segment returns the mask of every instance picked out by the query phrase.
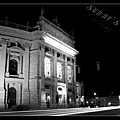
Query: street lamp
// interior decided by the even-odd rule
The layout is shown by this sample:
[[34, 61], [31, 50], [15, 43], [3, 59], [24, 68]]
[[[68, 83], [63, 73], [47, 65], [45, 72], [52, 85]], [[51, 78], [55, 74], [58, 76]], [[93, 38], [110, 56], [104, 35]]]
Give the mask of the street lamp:
[[96, 100], [97, 102], [96, 98], [96, 94], [97, 96], [96, 92], [94, 92], [95, 100], [95, 108], [96, 106]]
[[96, 96], [96, 93], [94, 91], [94, 96]]
[[120, 95], [118, 96], [119, 100], [119, 106], [120, 104]]

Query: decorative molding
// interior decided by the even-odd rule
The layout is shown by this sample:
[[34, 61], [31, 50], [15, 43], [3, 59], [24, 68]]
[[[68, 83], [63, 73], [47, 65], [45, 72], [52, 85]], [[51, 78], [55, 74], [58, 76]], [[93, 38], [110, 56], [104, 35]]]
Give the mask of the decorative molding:
[[31, 40], [31, 33], [26, 31], [21, 30], [9, 27], [1, 26], [0, 27], [0, 32], [1, 34], [11, 36], [20, 38], [24, 39]]
[[43, 32], [38, 30], [31, 33], [32, 40], [36, 40], [37, 38], [37, 40], [41, 38], [42, 35], [43, 37]]
[[61, 33], [60, 32], [59, 30], [56, 30], [50, 26], [49, 26], [45, 24], [42, 26], [42, 30], [47, 33], [58, 39], [63, 42], [67, 44], [68, 45], [69, 45], [74, 48], [74, 41], [68, 37]]
[[20, 58], [19, 58], [18, 54], [14, 53], [16, 54], [12, 53], [11, 52], [10, 59], [10, 60], [14, 59], [17, 60], [18, 64], [20, 62]]
[[16, 83], [23, 84], [24, 80], [23, 78], [5, 78], [5, 83]]
[[24, 48], [27, 48], [28, 50], [29, 46], [30, 48], [32, 44], [31, 44], [27, 42], [23, 43]]
[[21, 50], [19, 51], [23, 50], [21, 48], [16, 46], [9, 47], [12, 49]]
[[0, 44], [4, 45], [2, 44], [6, 45], [7, 45], [7, 44], [9, 40], [10, 39], [2, 38], [0, 40]]

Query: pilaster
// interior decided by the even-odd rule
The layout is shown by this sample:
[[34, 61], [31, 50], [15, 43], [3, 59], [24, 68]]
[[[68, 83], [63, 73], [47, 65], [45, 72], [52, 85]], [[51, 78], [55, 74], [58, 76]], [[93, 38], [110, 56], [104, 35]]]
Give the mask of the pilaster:
[[65, 67], [64, 72], [64, 77], [66, 85], [66, 91], [65, 102], [66, 108], [67, 106], [67, 98], [68, 86], [67, 73], [67, 56], [65, 54], [64, 61], [64, 66], [65, 64], [64, 69]]
[[76, 106], [76, 93], [77, 95], [76, 90], [76, 59], [74, 59], [73, 70], [74, 70], [73, 79], [74, 92], [74, 102]]
[[19, 77], [22, 78], [23, 76], [22, 67], [23, 69], [22, 65], [23, 61], [23, 54], [21, 52], [20, 57], [20, 68], [19, 73]]
[[41, 77], [40, 84], [40, 101], [41, 105], [40, 103], [41, 110], [43, 107], [44, 109], [46, 104], [45, 101], [45, 90], [44, 86], [45, 88], [44, 83], [44, 78], [45, 80], [44, 76], [45, 78], [44, 73], [44, 62], [45, 52], [44, 39], [42, 37], [40, 38], [41, 40], [40, 49], [41, 47], [40, 56], [40, 65], [41, 69], [40, 73]]
[[25, 52], [23, 58], [23, 76], [24, 80], [23, 89], [23, 98], [22, 96], [23, 100], [23, 104], [27, 104], [28, 106], [29, 102], [29, 91], [28, 84], [29, 70], [29, 49], [30, 45], [31, 44], [27, 43], [25, 45], [24, 43], [25, 48]]
[[7, 55], [7, 64], [6, 75], [8, 78], [9, 74], [9, 61], [10, 57], [9, 59], [10, 55], [10, 52], [8, 50]]
[[6, 53], [7, 41], [4, 39], [2, 39], [1, 42], [2, 45], [1, 52], [0, 67], [0, 108], [5, 108], [4, 99], [5, 101], [5, 96], [4, 83], [5, 69], [6, 57]]
[[54, 51], [54, 56], [53, 60], [54, 58], [53, 62], [54, 66], [53, 64], [53, 71], [54, 69], [53, 73], [54, 81], [53, 94], [53, 102], [55, 109], [56, 107], [56, 103], [57, 89], [57, 53], [58, 52]]

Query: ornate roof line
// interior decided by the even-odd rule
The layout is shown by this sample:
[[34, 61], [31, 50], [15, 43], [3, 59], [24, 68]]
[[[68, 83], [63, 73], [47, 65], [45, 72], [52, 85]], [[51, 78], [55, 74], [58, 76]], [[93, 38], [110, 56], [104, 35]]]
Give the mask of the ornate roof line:
[[5, 26], [19, 29], [27, 31], [32, 28], [30, 27], [28, 22], [27, 21], [27, 26], [14, 23], [8, 21], [8, 17], [6, 15], [6, 20], [4, 21], [0, 20], [0, 24], [1, 26]]
[[[56, 29], [63, 33], [63, 34], [73, 40], [74, 40], [74, 37], [70, 35], [64, 31], [58, 26], [51, 22], [43, 16], [40, 16], [39, 19], [38, 23], [37, 21], [37, 26], [35, 27], [34, 28], [38, 27], [37, 28], [39, 29], [40, 26], [39, 26], [41, 22], [42, 21], [44, 21], [51, 26]], [[38, 24], [39, 24], [39, 25], [38, 25]]]
[[72, 36], [67, 33], [64, 31], [59, 27], [60, 25], [57, 20], [57, 15], [55, 19], [53, 19], [53, 22], [54, 22], [58, 25], [56, 25], [48, 20], [49, 19], [46, 19], [43, 15], [45, 11], [42, 6], [41, 11], [41, 16], [39, 17], [39, 21], [38, 21], [36, 26], [32, 28], [36, 28], [40, 30], [41, 26], [41, 22], [44, 21], [49, 25], [58, 30], [66, 36], [73, 40], [74, 40], [73, 33]]

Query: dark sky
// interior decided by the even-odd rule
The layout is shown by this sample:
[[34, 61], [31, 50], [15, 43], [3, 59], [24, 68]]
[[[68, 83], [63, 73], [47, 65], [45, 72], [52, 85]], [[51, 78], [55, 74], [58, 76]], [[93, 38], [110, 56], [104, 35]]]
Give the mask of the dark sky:
[[[8, 21], [13, 22], [20, 24], [26, 25], [27, 22], [29, 22], [31, 27], [34, 27], [39, 19], [39, 18], [41, 11], [41, 6], [43, 6], [45, 11], [44, 16], [45, 17], [52, 22], [52, 21], [56, 16], [57, 14], [58, 20], [59, 24], [60, 22], [60, 27], [69, 34], [71, 35], [71, 32], [73, 29], [74, 33], [74, 38], [76, 43], [75, 46], [78, 51], [79, 51], [79, 55], [77, 55], [77, 64], [79, 64], [81, 68], [81, 72], [77, 77], [77, 81], [82, 81], [84, 82], [85, 96], [87, 97], [91, 97], [93, 96], [93, 92], [97, 92], [98, 97], [99, 96], [106, 96], [110, 95], [113, 90], [113, 95], [119, 95], [120, 93], [120, 56], [119, 58], [120, 52], [119, 31], [120, 27], [118, 26], [112, 28], [112, 29], [113, 30], [108, 33], [104, 32], [105, 29], [101, 27], [102, 26], [98, 24], [101, 23], [101, 19], [98, 18], [98, 22], [94, 20], [95, 16], [93, 15], [92, 15], [91, 11], [86, 10], [86, 7], [90, 5], [90, 4], [86, 5], [76, 4], [36, 4], [32, 5], [24, 4], [20, 5], [20, 4], [11, 5], [7, 4], [9, 5], [1, 5], [0, 8], [1, 13], [0, 18], [1, 20], [5, 20], [5, 16], [8, 16]], [[120, 16], [120, 6], [118, 5], [109, 5], [104, 4], [106, 5], [94, 5], [108, 14], [114, 17], [115, 15], [119, 20]], [[100, 71], [97, 71], [97, 68], [96, 61], [100, 61]]]

